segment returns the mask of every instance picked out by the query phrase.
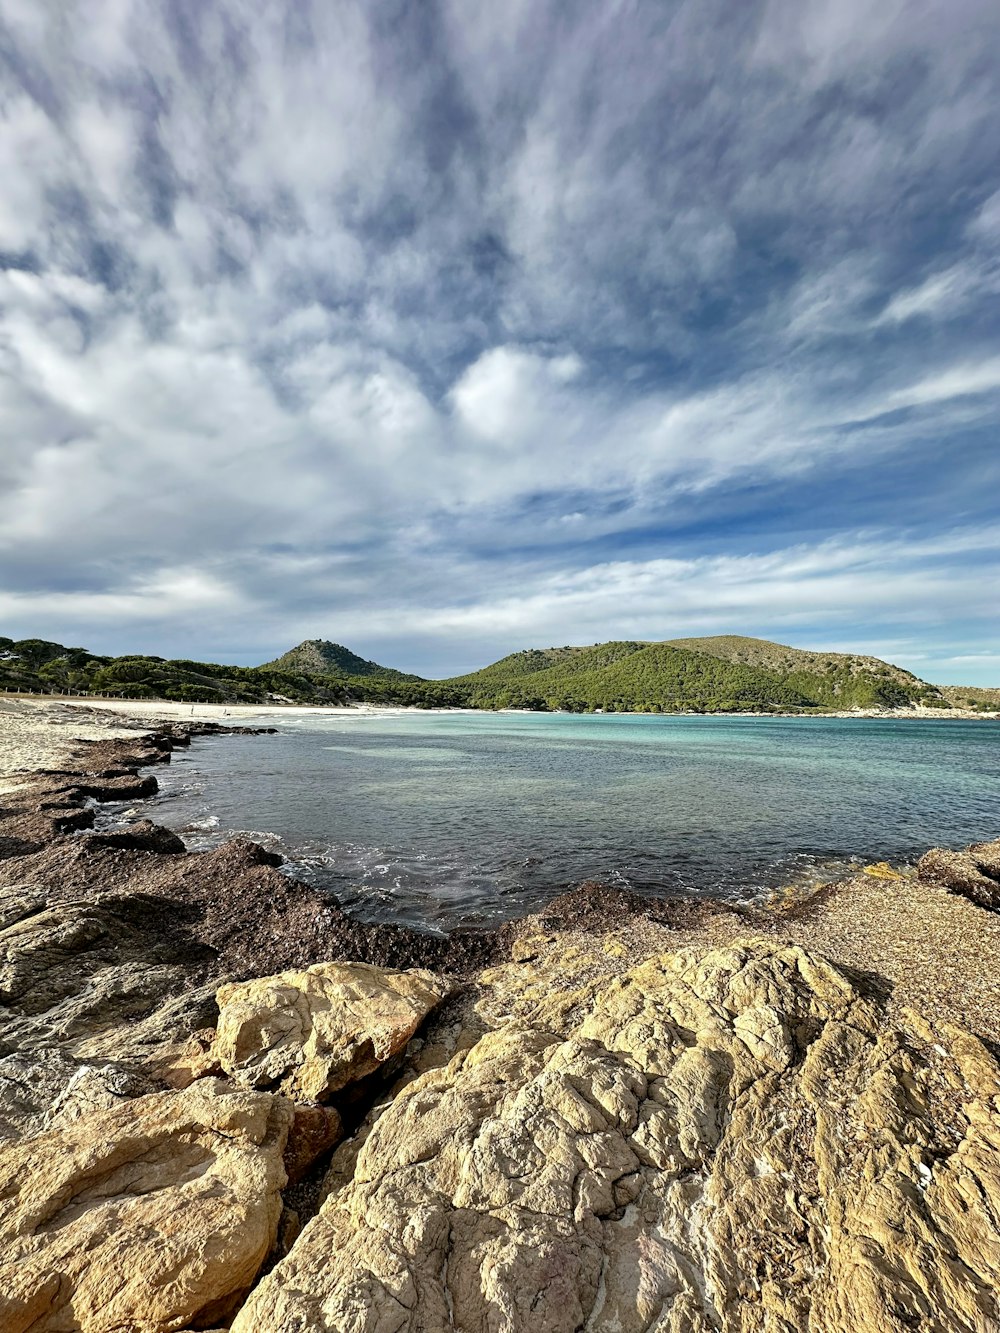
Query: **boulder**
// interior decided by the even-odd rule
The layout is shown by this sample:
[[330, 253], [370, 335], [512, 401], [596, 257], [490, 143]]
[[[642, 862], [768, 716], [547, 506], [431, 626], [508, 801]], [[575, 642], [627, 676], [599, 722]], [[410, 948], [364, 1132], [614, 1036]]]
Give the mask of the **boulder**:
[[364, 964], [330, 962], [247, 982], [225, 985], [218, 990], [219, 1019], [213, 1055], [223, 1070], [248, 1087], [278, 1089], [297, 1102], [321, 1101], [370, 1074], [402, 1050], [426, 1017], [453, 989], [450, 982], [426, 970], [390, 971]]
[[111, 1333], [167, 1333], [191, 1324], [203, 1327], [226, 1322], [255, 1278], [274, 1241], [281, 1211], [280, 1190], [286, 1181], [282, 1158], [293, 1109], [283, 1098], [232, 1090], [216, 1080], [204, 1080], [186, 1090], [145, 1096], [119, 1106], [82, 1115], [32, 1139], [0, 1147], [0, 1328], [6, 1333]]
[[984, 1330], [1000, 1326], [1000, 1217], [990, 1201], [1000, 1198], [999, 1068], [987, 1050], [967, 1032], [934, 1032], [914, 1014], [891, 1023], [881, 1002], [822, 958], [774, 942], [743, 941], [722, 950], [683, 949], [636, 966], [598, 988], [581, 1013], [553, 1004], [553, 1027], [526, 1026], [515, 1018], [406, 1084], [368, 1128], [349, 1174], [342, 1174], [287, 1256], [261, 1281], [235, 1319], [231, 1333], [446, 1333], [578, 1333], [752, 1333], [781, 1329], [828, 1333]]

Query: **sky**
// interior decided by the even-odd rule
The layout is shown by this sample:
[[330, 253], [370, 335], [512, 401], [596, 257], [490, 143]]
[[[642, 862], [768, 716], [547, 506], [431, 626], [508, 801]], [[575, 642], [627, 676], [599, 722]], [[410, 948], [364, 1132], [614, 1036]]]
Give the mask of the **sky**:
[[306, 638], [326, 637], [387, 664], [433, 677], [466, 671], [521, 647], [726, 633], [757, 634], [801, 647], [876, 653], [939, 683], [1000, 684], [1000, 9], [995, 0], [448, 0], [86, 0], [0, 0], [0, 633], [122, 651], [255, 664]]

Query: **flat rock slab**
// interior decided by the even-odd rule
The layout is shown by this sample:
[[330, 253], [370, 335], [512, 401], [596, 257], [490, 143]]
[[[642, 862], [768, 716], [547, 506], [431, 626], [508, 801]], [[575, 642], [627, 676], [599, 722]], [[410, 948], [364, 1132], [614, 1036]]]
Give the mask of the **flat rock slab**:
[[277, 1088], [297, 1102], [323, 1101], [349, 1084], [372, 1073], [404, 1048], [429, 1012], [451, 992], [451, 983], [427, 970], [391, 971], [359, 963], [324, 963], [258, 980], [222, 986], [216, 994], [220, 1013], [213, 1055], [223, 1069], [248, 1087]]
[[0, 1147], [0, 1329], [5, 1333], [120, 1333], [167, 1333], [194, 1323], [204, 1327], [226, 1320], [254, 1280], [274, 1240], [281, 1210], [280, 1190], [286, 1182], [282, 1159], [293, 1107], [281, 1097], [233, 1090], [214, 1080], [204, 1080], [184, 1091], [147, 1095], [108, 1110], [95, 1111], [27, 1141]]
[[1000, 1326], [1000, 1069], [983, 1045], [959, 1029], [937, 1034], [914, 1014], [891, 1025], [882, 1004], [817, 955], [771, 942], [744, 941], [715, 951], [686, 949], [641, 963], [602, 988], [565, 1030], [510, 1022], [406, 1085], [371, 1127], [349, 1176], [343, 1177], [288, 1254], [256, 1288], [232, 1325], [232, 1333], [496, 1333], [750, 1333], [777, 1330], [975, 1333]]

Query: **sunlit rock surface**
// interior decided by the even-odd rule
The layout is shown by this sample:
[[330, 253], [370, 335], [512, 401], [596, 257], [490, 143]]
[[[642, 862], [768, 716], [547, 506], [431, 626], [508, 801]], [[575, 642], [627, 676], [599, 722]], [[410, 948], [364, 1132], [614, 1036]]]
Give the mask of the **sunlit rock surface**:
[[432, 1333], [436, 1330], [579, 1333], [805, 1330], [820, 1333], [925, 1329], [984, 1331], [998, 1327], [1000, 1268], [1000, 1086], [996, 1062], [977, 1040], [955, 1029], [938, 1035], [914, 1014], [889, 1024], [881, 1004], [826, 961], [790, 946], [743, 942], [713, 951], [681, 950], [622, 972], [581, 1005], [559, 1005], [558, 950], [542, 961], [553, 973], [533, 978], [533, 1007], [551, 1018], [550, 1026], [527, 1026], [516, 1017], [424, 1072], [403, 1087], [368, 1128], [349, 1170], [341, 1170], [323, 1207], [284, 1259], [257, 1287], [233, 1323], [233, 1333]]
[[106, 1110], [93, 1110], [39, 1136], [0, 1147], [0, 1328], [5, 1333], [118, 1333], [167, 1333], [195, 1322], [202, 1327], [226, 1320], [252, 1283], [275, 1238], [285, 1177], [282, 1158], [293, 1107], [283, 1098], [234, 1090], [214, 1080], [203, 1080], [184, 1091], [149, 1095]]
[[393, 972], [362, 963], [328, 963], [220, 988], [217, 994], [220, 1013], [213, 1054], [225, 1072], [251, 1087], [277, 1087], [298, 1101], [320, 1101], [372, 1072], [403, 1049], [429, 1012], [452, 991], [450, 983], [432, 973], [421, 969]]

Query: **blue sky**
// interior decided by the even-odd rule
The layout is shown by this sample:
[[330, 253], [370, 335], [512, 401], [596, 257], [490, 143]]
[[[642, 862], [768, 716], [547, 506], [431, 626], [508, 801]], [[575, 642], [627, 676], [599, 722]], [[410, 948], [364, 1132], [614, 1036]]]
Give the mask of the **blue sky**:
[[466, 670], [521, 646], [728, 632], [758, 634], [806, 647], [876, 652], [939, 682], [1000, 683], [1000, 9], [994, 0], [744, 0], [566, 0], [222, 3], [217, 0], [92, 0], [85, 6], [0, 0], [0, 633], [56, 638], [104, 650], [260, 662], [305, 637], [329, 637], [380, 660], [431, 676]]

